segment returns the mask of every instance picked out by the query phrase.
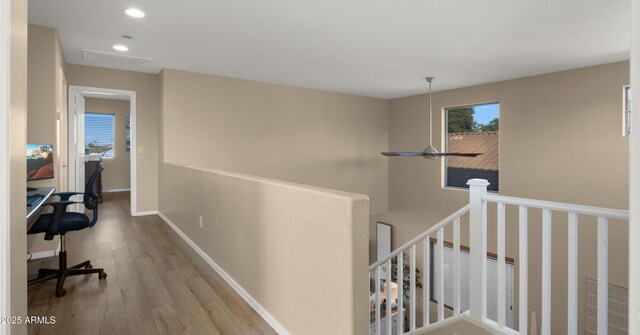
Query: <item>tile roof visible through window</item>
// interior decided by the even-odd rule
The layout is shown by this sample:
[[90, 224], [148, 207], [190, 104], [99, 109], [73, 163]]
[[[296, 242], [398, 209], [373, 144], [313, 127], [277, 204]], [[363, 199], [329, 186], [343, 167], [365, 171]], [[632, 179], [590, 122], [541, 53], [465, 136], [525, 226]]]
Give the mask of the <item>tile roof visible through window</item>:
[[499, 170], [499, 132], [476, 132], [474, 133], [452, 133], [448, 134], [448, 139], [447, 152], [478, 153], [483, 154], [475, 158], [461, 157], [451, 157], [447, 158], [447, 167], [489, 170]]

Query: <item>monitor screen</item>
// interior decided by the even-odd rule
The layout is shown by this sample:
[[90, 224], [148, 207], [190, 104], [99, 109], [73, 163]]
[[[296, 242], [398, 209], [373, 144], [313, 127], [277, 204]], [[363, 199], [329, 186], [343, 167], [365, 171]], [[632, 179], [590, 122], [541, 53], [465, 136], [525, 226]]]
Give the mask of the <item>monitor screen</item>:
[[33, 180], [48, 179], [54, 178], [53, 153], [52, 145], [48, 144], [27, 144], [27, 148], [26, 152], [27, 158], [27, 180], [29, 181]]

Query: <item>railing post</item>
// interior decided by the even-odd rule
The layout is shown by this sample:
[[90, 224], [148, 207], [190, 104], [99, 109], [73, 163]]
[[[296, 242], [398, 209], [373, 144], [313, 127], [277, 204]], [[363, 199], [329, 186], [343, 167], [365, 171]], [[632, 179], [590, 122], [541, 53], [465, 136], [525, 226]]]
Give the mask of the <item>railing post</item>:
[[470, 278], [474, 278], [470, 282], [470, 317], [478, 321], [482, 321], [486, 316], [486, 216], [486, 203], [481, 199], [487, 192], [488, 181], [483, 179], [472, 179], [467, 182], [469, 186], [470, 222]]

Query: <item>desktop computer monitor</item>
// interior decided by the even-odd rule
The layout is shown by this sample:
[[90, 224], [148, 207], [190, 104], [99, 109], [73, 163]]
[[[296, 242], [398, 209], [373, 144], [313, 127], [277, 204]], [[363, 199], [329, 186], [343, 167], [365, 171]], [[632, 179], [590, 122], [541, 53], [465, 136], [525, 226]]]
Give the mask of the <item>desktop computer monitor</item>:
[[53, 151], [53, 146], [49, 144], [27, 144], [26, 157], [27, 155], [27, 179], [28, 181], [54, 178]]

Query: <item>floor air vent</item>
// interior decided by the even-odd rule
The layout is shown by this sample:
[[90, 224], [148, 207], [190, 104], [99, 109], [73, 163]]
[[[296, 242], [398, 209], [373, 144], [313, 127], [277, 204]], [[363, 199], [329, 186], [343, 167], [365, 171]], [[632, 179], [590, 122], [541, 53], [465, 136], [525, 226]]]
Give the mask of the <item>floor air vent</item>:
[[[609, 299], [608, 306], [609, 310], [608, 321], [609, 321], [608, 330], [609, 335], [628, 335], [628, 289], [617, 285], [609, 284]], [[590, 335], [597, 335], [597, 280], [587, 277], [586, 282], [586, 327], [585, 334]]]
[[82, 55], [84, 60], [88, 61], [105, 63], [126, 65], [135, 66], [146, 66], [152, 62], [152, 59], [148, 58], [132, 56], [125, 55], [105, 52], [87, 49], [82, 49]]

